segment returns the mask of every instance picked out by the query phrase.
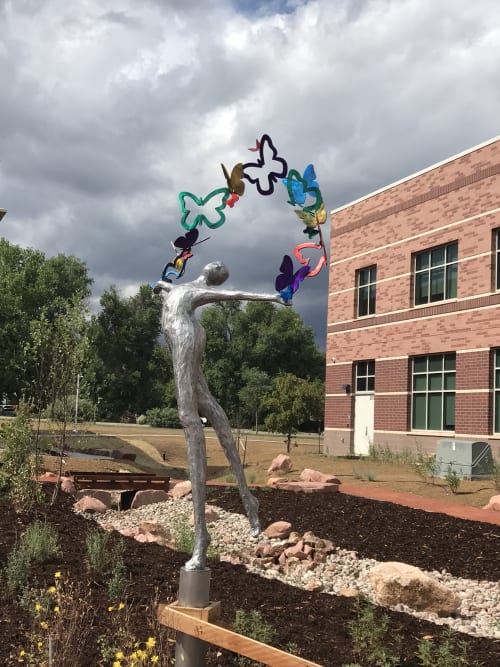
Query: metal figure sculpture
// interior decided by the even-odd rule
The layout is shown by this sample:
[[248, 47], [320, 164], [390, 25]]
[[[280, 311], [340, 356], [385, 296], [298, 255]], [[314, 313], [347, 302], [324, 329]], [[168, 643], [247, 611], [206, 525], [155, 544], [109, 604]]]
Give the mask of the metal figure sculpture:
[[258, 515], [258, 500], [250, 493], [228, 419], [223, 409], [211, 394], [204, 377], [201, 366], [206, 340], [205, 331], [195, 316], [195, 311], [198, 307], [211, 303], [228, 300], [271, 301], [283, 304], [279, 294], [261, 294], [217, 288], [226, 281], [229, 275], [227, 267], [221, 262], [214, 262], [206, 265], [200, 276], [192, 282], [177, 285], [161, 280], [155, 286], [155, 292], [163, 291], [162, 329], [170, 349], [172, 357], [179, 417], [185, 432], [188, 460], [191, 476], [194, 516], [195, 538], [192, 558], [183, 566], [187, 570], [203, 570], [206, 566], [206, 555], [210, 540], [205, 518], [206, 480], [206, 445], [201, 417], [206, 417], [214, 429], [234, 474], [253, 535], [257, 537], [261, 530]]

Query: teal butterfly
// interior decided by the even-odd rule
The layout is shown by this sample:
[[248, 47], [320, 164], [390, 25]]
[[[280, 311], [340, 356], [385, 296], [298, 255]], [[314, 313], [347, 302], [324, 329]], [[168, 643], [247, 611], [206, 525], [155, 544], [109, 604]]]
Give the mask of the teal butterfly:
[[205, 197], [199, 197], [189, 192], [181, 192], [178, 196], [182, 212], [181, 225], [188, 230], [192, 230], [197, 226], [205, 223], [207, 227], [214, 229], [219, 227], [224, 223], [226, 218], [223, 212], [227, 201], [230, 195], [230, 191], [226, 188], [220, 188], [211, 192]]

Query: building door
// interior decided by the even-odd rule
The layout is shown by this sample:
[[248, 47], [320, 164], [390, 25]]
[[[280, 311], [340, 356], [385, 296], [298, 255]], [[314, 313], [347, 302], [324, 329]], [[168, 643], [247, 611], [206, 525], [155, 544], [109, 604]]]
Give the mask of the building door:
[[368, 455], [370, 447], [373, 443], [374, 425], [374, 394], [358, 394], [355, 396], [354, 417], [354, 454], [362, 456]]

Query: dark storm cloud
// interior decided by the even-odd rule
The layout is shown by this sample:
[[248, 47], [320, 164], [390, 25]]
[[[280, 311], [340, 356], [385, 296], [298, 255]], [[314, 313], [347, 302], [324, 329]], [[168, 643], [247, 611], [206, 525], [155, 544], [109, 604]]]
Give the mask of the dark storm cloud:
[[[254, 159], [247, 150], [266, 131], [291, 167], [302, 170], [313, 161], [327, 208], [332, 209], [498, 134], [500, 98], [498, 64], [500, 45], [500, 7], [495, 0], [441, 0], [344, 0], [337, 2], [252, 2], [165, 0], [89, 0], [84, 4], [53, 0], [0, 0], [3, 33], [0, 43], [0, 73], [5, 89], [0, 109], [0, 207], [9, 209], [1, 230], [10, 241], [36, 247], [51, 255], [61, 251], [82, 257], [95, 281], [93, 303], [111, 283], [131, 295], [139, 284], [156, 280], [173, 252], [169, 243], [182, 233], [178, 193], [185, 190], [202, 197], [224, 184], [220, 162], [229, 166]], [[271, 292], [283, 256], [304, 240], [303, 229], [287, 202], [286, 190], [281, 184], [272, 197], [260, 197], [251, 185], [220, 229], [199, 231], [212, 239], [197, 247], [185, 277], [193, 279], [207, 262], [220, 258], [229, 265], [232, 286]], [[324, 343], [326, 322], [327, 270], [305, 281], [294, 298], [294, 307]]]

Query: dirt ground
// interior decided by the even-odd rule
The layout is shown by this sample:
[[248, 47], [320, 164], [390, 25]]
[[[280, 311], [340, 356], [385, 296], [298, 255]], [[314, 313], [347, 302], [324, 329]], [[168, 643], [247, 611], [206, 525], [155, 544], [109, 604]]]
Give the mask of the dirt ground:
[[[493, 480], [462, 480], [457, 493], [452, 494], [443, 478], [426, 481], [413, 471], [409, 465], [391, 461], [330, 457], [321, 454], [321, 444], [315, 435], [302, 434], [297, 437], [290, 453], [293, 469], [287, 474], [287, 478], [296, 479], [305, 467], [336, 475], [342, 483], [356, 483], [388, 488], [400, 492], [407, 492], [439, 500], [482, 508], [496, 492]], [[168, 474], [174, 479], [183, 479], [188, 477], [184, 436], [182, 430], [158, 429], [137, 425], [107, 424], [81, 425], [77, 433], [69, 432], [70, 449], [85, 449], [90, 453], [96, 449], [136, 453], [135, 463], [118, 460], [107, 460], [99, 461], [69, 457], [65, 459], [64, 471], [109, 471], [126, 470]], [[247, 433], [241, 435], [239, 441], [240, 456], [244, 463], [247, 480], [250, 484], [264, 485], [268, 479], [267, 470], [274, 457], [287, 451], [283, 436], [275, 436], [264, 433]], [[205, 430], [207, 446], [208, 480], [230, 483], [233, 479], [226, 459], [211, 428]], [[58, 464], [57, 457], [43, 457], [43, 468], [56, 472]]]

